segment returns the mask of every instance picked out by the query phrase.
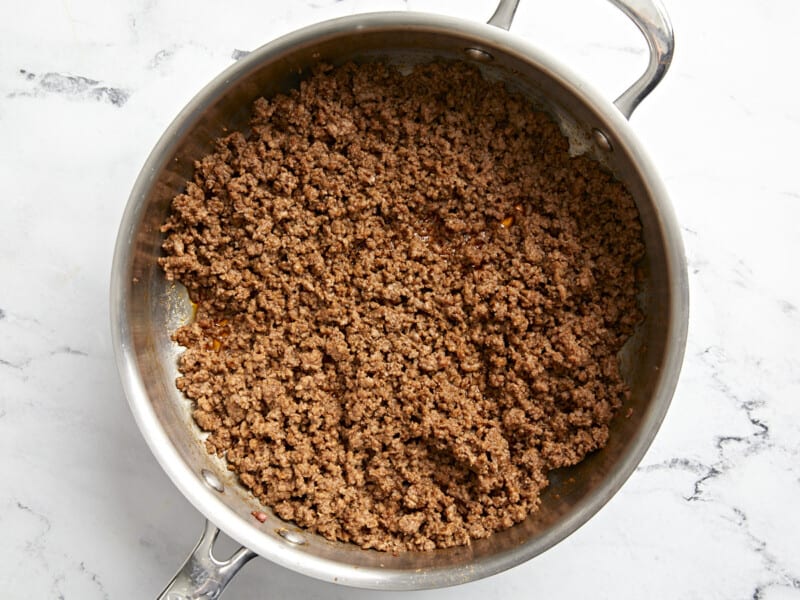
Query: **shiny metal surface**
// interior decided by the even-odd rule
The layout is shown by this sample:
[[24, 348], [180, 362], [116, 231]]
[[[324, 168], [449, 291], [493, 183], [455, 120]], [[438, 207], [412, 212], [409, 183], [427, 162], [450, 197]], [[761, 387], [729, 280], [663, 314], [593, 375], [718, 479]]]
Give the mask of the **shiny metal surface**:
[[644, 36], [649, 48], [649, 60], [648, 65], [643, 75], [622, 94], [614, 103], [628, 119], [639, 104], [658, 84], [662, 80], [670, 65], [674, 54], [674, 34], [671, 22], [660, 0], [609, 0], [626, 14], [636, 25]]
[[258, 555], [247, 548], [241, 548], [228, 559], [222, 561], [213, 556], [213, 546], [219, 534], [220, 530], [210, 522], [206, 521], [203, 533], [196, 546], [180, 570], [162, 593], [158, 596], [158, 600], [213, 600], [219, 597], [232, 578], [248, 561]]
[[493, 56], [488, 52], [484, 50], [477, 48], [465, 48], [464, 53], [471, 59], [476, 61], [487, 62], [493, 60]]
[[306, 537], [302, 534], [297, 531], [286, 529], [282, 529], [277, 531], [286, 541], [292, 544], [299, 545], [303, 545], [307, 543]]
[[[688, 287], [685, 261], [679, 230], [663, 186], [625, 118], [616, 107], [562, 65], [523, 40], [495, 27], [441, 16], [411, 13], [381, 13], [353, 16], [308, 27], [267, 44], [235, 64], [204, 88], [175, 119], [154, 148], [135, 184], [119, 229], [111, 280], [112, 333], [119, 371], [132, 411], [149, 446], [169, 477], [196, 508], [235, 540], [265, 558], [299, 572], [331, 582], [374, 589], [420, 589], [464, 583], [502, 571], [538, 555], [576, 530], [608, 501], [635, 469], [654, 437], [672, 397], [682, 362], [688, 321]], [[489, 79], [499, 80], [550, 113], [570, 139], [574, 153], [588, 152], [612, 170], [634, 195], [641, 217], [646, 248], [642, 302], [647, 318], [621, 354], [623, 374], [633, 390], [629, 404], [613, 422], [609, 445], [575, 467], [550, 473], [551, 486], [543, 493], [541, 510], [518, 525], [466, 547], [420, 553], [387, 554], [338, 543], [304, 532], [305, 544], [292, 543], [281, 533], [294, 528], [268, 512], [263, 523], [250, 512], [263, 509], [235, 480], [219, 460], [206, 454], [201, 433], [191, 419], [189, 402], [175, 388], [177, 346], [170, 339], [170, 331], [191, 319], [192, 310], [184, 289], [166, 282], [157, 263], [162, 237], [159, 231], [173, 197], [192, 176], [193, 161], [211, 150], [213, 139], [230, 130], [246, 128], [252, 101], [259, 97], [294, 88], [310, 67], [317, 62], [386, 61], [404, 67], [436, 59], [470, 60], [465, 48], [484, 48], [494, 60], [473, 62]], [[204, 469], [213, 472], [224, 486], [223, 493], [209, 487], [201, 474]], [[593, 138], [593, 130], [605, 131], [614, 152], [604, 151]]]
[[495, 11], [490, 19], [489, 18], [488, 24], [505, 30], [509, 30], [512, 24], [520, 0], [500, 0], [500, 1]]
[[206, 469], [201, 469], [201, 475], [205, 483], [210, 487], [218, 492], [224, 492], [224, 486], [215, 473]]
[[592, 133], [598, 148], [605, 151], [612, 151], [613, 149], [611, 144], [608, 138], [605, 133], [598, 129], [594, 129]]

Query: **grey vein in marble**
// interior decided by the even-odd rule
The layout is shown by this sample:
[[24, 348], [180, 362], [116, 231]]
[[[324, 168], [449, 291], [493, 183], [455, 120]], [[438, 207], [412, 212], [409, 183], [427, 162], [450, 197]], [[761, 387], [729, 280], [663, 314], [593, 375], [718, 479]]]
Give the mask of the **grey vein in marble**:
[[69, 346], [61, 346], [50, 353], [51, 355], [62, 354], [66, 354], [76, 356], [87, 357], [90, 355], [86, 352], [81, 350], [75, 349]]
[[0, 365], [8, 367], [17, 370], [22, 370], [29, 365], [32, 359], [28, 358], [20, 362], [14, 362], [4, 359], [0, 358]]
[[[49, 518], [18, 500], [15, 503], [17, 509], [33, 517], [39, 524], [39, 531], [34, 535], [29, 537], [24, 544], [24, 550], [29, 559], [35, 560], [46, 567], [49, 567], [49, 562], [45, 555], [45, 551], [48, 541], [48, 535], [52, 529], [52, 524]], [[50, 589], [60, 598], [64, 597], [59, 588], [59, 576], [54, 574]]]
[[704, 492], [708, 482], [728, 472], [735, 463], [726, 458], [726, 448], [728, 444], [737, 443], [746, 445], [746, 453], [754, 453], [770, 446], [769, 425], [752, 414], [755, 410], [763, 406], [763, 401], [755, 399], [742, 400], [719, 374], [720, 362], [724, 360], [724, 354], [720, 348], [708, 347], [696, 357], [706, 365], [710, 372], [710, 377], [715, 383], [717, 388], [737, 404], [738, 408], [743, 411], [753, 428], [752, 432], [749, 436], [731, 435], [716, 435], [713, 442], [717, 452], [717, 460], [710, 464], [682, 457], [674, 457], [659, 463], [639, 467], [638, 471], [647, 472], [668, 469], [678, 469], [701, 476], [693, 483], [693, 493], [683, 498], [689, 502], [705, 500]]
[[90, 581], [93, 583], [101, 594], [103, 599], [107, 600], [111, 597], [106, 591], [104, 586], [98, 574], [92, 571], [87, 568], [84, 561], [81, 561], [78, 566], [80, 572], [88, 576]]
[[[29, 559], [35, 560], [49, 572], [52, 578], [50, 588], [55, 598], [66, 600], [68, 595], [61, 589], [67, 577], [60, 569], [50, 568], [51, 562], [46, 554], [49, 543], [49, 537], [53, 529], [53, 523], [51, 519], [29, 505], [17, 500], [15, 504], [17, 509], [33, 517], [40, 525], [40, 531], [26, 541], [23, 549]], [[75, 566], [77, 571], [88, 579], [101, 595], [100, 597], [106, 600], [110, 598], [99, 575], [87, 567], [84, 561], [79, 561]]]
[[740, 509], [734, 507], [733, 511], [737, 519], [736, 524], [743, 530], [751, 545], [751, 550], [761, 557], [765, 571], [772, 575], [772, 579], [757, 584], [751, 596], [751, 600], [764, 600], [767, 589], [776, 588], [786, 588], [800, 590], [800, 577], [789, 572], [780, 566], [778, 559], [768, 551], [767, 543], [753, 534], [750, 530], [747, 515]]
[[148, 68], [153, 69], [157, 68], [164, 62], [173, 56], [175, 52], [175, 48], [170, 48], [168, 49], [162, 49], [157, 52], [147, 64]]
[[746, 456], [769, 449], [773, 446], [770, 436], [770, 429], [767, 423], [753, 414], [755, 410], [764, 406], [764, 401], [756, 398], [743, 399], [736, 390], [731, 387], [720, 373], [727, 357], [721, 348], [708, 347], [697, 356], [710, 372], [710, 378], [718, 389], [728, 398], [734, 401], [750, 423], [753, 431], [748, 435], [716, 435], [714, 440], [717, 456], [716, 461], [710, 464], [682, 457], [675, 457], [659, 463], [640, 467], [637, 471], [646, 472], [666, 470], [681, 470], [700, 476], [693, 483], [693, 492], [688, 496], [684, 496], [684, 500], [690, 503], [699, 501], [717, 503], [731, 511], [736, 518], [731, 520], [745, 535], [751, 551], [758, 555], [763, 564], [763, 570], [771, 576], [768, 580], [759, 581], [751, 595], [751, 600], [764, 600], [768, 590], [774, 588], [800, 589], [800, 576], [783, 566], [778, 558], [769, 551], [767, 542], [752, 532], [746, 512], [709, 495], [708, 488], [714, 480], [724, 476], [736, 468], [739, 462], [735, 457], [729, 457], [729, 447], [744, 446], [742, 454]]
[[26, 82], [36, 84], [31, 88], [14, 91], [7, 95], [11, 97], [24, 96], [35, 96], [47, 94], [56, 94], [79, 99], [92, 99], [109, 103], [117, 107], [121, 107], [129, 100], [130, 92], [122, 88], [102, 85], [100, 81], [83, 76], [66, 74], [54, 72], [48, 72], [42, 75], [37, 75], [24, 69], [19, 69], [19, 73]]

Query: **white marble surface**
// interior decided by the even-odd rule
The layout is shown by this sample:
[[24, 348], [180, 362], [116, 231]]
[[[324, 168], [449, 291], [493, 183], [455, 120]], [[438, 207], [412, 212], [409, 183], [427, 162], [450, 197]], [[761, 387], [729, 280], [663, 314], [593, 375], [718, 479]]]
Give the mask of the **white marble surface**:
[[[491, 0], [308, 0], [301, 2], [196, 0], [190, 4], [157, 0], [32, 0], [0, 3], [0, 589], [4, 598], [152, 598], [170, 577], [198, 536], [201, 518], [163, 474], [135, 426], [118, 381], [111, 350], [107, 302], [111, 254], [117, 226], [133, 180], [161, 131], [197, 90], [232, 61], [237, 50], [249, 50], [281, 34], [322, 19], [366, 10], [422, 10], [485, 20], [492, 11]], [[620, 493], [586, 526], [546, 554], [503, 574], [458, 588], [416, 593], [420, 599], [537, 598], [800, 598], [800, 283], [794, 258], [800, 255], [800, 98], [795, 61], [795, 35], [800, 26], [800, 4], [793, 0], [754, 2], [667, 0], [679, 41], [674, 66], [663, 84], [634, 115], [633, 123], [668, 186], [684, 233], [690, 267], [692, 315], [685, 367], [672, 407], [650, 453]], [[513, 30], [553, 53], [610, 96], [622, 90], [644, 65], [645, 54], [635, 29], [602, 0], [523, 1]], [[258, 560], [250, 563], [229, 587], [228, 598], [370, 598], [390, 596], [328, 585]]]

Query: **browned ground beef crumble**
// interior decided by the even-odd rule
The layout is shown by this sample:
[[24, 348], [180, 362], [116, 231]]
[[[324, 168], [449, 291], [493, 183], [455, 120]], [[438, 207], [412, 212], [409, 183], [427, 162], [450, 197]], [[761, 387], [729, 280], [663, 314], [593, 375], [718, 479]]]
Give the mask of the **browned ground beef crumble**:
[[638, 213], [628, 192], [592, 160], [568, 155], [568, 142], [548, 117], [464, 63], [435, 63], [418, 67], [407, 77], [384, 64], [321, 66], [295, 92], [255, 101], [250, 134], [235, 132], [218, 141], [215, 152], [197, 161], [194, 179], [173, 201], [161, 263], [168, 279], [183, 282], [197, 306], [196, 320], [174, 333], [184, 350], [177, 385], [194, 403], [194, 419], [208, 435], [207, 451], [223, 456], [244, 485], [279, 516], [330, 538], [381, 550], [426, 550], [464, 544], [515, 524], [537, 509], [549, 470], [575, 464], [607, 442], [609, 421], [628, 394], [615, 357], [641, 317], [636, 300], [635, 263], [643, 254]]

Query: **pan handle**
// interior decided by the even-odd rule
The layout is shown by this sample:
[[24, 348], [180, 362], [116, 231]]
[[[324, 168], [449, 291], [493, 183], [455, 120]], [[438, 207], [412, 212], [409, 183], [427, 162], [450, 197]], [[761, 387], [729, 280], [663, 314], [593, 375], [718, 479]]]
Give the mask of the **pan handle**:
[[509, 30], [514, 18], [520, 0], [500, 0], [500, 1], [494, 13], [487, 23], [505, 30]]
[[250, 560], [258, 555], [249, 549], [242, 547], [227, 560], [221, 561], [214, 557], [212, 550], [220, 531], [214, 524], [206, 519], [203, 533], [196, 546], [176, 575], [156, 600], [213, 600], [219, 598], [225, 588], [234, 575]]
[[[649, 49], [649, 60], [647, 68], [640, 78], [613, 102], [628, 120], [638, 105], [661, 81], [669, 68], [674, 54], [674, 33], [670, 19], [660, 0], [608, 0], [631, 19], [644, 36]], [[488, 23], [495, 26], [508, 30], [511, 25], [520, 0], [500, 0], [497, 8]]]

